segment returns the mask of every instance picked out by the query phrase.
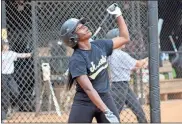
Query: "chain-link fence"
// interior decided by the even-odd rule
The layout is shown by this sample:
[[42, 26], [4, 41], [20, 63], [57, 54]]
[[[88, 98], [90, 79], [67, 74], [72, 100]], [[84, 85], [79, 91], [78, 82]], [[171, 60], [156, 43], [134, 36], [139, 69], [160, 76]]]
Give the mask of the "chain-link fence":
[[182, 49], [182, 37], [181, 39], [182, 33], [182, 2], [178, 0], [173, 1], [163, 0], [165, 1], [160, 1], [158, 2], [159, 8], [159, 20], [162, 22], [158, 25], [161, 27], [160, 38], [160, 45], [161, 51], [160, 58], [161, 62], [159, 72], [160, 72], [160, 76], [161, 84], [160, 82], [161, 88], [161, 94], [163, 100], [174, 99], [181, 99], [180, 95], [182, 90], [182, 84], [181, 86], [182, 80], [182, 59], [181, 53]]
[[[147, 32], [148, 28], [147, 19], [147, 1], [69, 1], [23, 1], [19, 0], [11, 1], [7, 0], [5, 3], [7, 38], [11, 50], [20, 53], [29, 53], [33, 51], [32, 56], [24, 58], [22, 57], [17, 59], [14, 63], [10, 63], [10, 65], [14, 64], [14, 73], [10, 75], [5, 73], [1, 83], [10, 81], [11, 83], [13, 78], [15, 86], [11, 89], [9, 85], [7, 90], [2, 90], [2, 110], [5, 110], [6, 121], [14, 123], [17, 122], [28, 122], [32, 123], [37, 122], [67, 122], [75, 90], [74, 88], [69, 92], [65, 90], [66, 83], [64, 75], [67, 69], [68, 59], [72, 52], [72, 50], [66, 47], [59, 38], [59, 33], [61, 25], [69, 18], [73, 17], [77, 18], [86, 17], [90, 23], [88, 26], [93, 33], [96, 30], [107, 13], [106, 8], [110, 5], [115, 2], [120, 6], [129, 30], [131, 40], [124, 50], [136, 59], [142, 59], [148, 56], [148, 36]], [[129, 84], [131, 88], [135, 93], [142, 107], [148, 121], [150, 121], [149, 98], [148, 99], [149, 91], [149, 82], [148, 78], [149, 74], [148, 69], [140, 69], [136, 71], [133, 71]], [[109, 30], [117, 27], [117, 24], [114, 18], [108, 17], [97, 37], [97, 39], [104, 38], [106, 34]], [[120, 114], [122, 122], [137, 122], [137, 119], [128, 106], [124, 106], [124, 107]], [[45, 81], [45, 78], [43, 72], [45, 67], [50, 67], [50, 73], [51, 77], [50, 82]], [[58, 106], [55, 107], [54, 93], [58, 102]], [[61, 111], [61, 117], [57, 111], [59, 108]], [[17, 94], [15, 96], [14, 88], [16, 87]], [[50, 88], [54, 87], [54, 92]], [[8, 55], [12, 58], [14, 55]]]

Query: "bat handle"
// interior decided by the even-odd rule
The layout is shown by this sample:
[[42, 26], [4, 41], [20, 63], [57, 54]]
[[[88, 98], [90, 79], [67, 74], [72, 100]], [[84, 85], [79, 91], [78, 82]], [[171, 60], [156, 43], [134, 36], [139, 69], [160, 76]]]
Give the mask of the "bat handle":
[[178, 55], [178, 53], [176, 52], [178, 52], [175, 44], [173, 39], [171, 35], [169, 37], [173, 47], [177, 57]]
[[99, 26], [99, 28], [97, 29], [92, 37], [93, 40], [95, 40], [96, 36], [99, 32], [101, 29], [103, 24], [106, 20], [110, 14], [108, 12], [107, 14]]
[[118, 4], [116, 3], [114, 3], [107, 8], [107, 9], [111, 11], [115, 11], [116, 7], [118, 7]]
[[[97, 29], [92, 37], [93, 40], [95, 40], [96, 36], [99, 32], [101, 29], [103, 24], [106, 20], [110, 14], [108, 12], [105, 17], [102, 21], [100, 25], [99, 24], [99, 28]], [[118, 5], [119, 4], [115, 3], [111, 5], [106, 9], [109, 9], [110, 11], [114, 11], [115, 9]]]
[[101, 27], [99, 27], [96, 31], [92, 37], [92, 39], [95, 39], [97, 34], [98, 34], [101, 29]]

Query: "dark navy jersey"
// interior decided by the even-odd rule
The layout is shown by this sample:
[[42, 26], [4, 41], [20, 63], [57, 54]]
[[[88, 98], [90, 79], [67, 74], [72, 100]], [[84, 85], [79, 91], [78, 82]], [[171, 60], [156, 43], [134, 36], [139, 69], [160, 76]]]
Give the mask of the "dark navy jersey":
[[[91, 50], [86, 50], [76, 49], [70, 59], [69, 64], [69, 70], [73, 79], [74, 79], [79, 76], [83, 75], [87, 75], [91, 82], [95, 90], [99, 93], [105, 93], [109, 91], [110, 87], [109, 83], [108, 68], [107, 57], [112, 54], [113, 47], [113, 43], [112, 40], [98, 40], [91, 42]], [[77, 82], [77, 91], [80, 92], [84, 92], [83, 90]]]

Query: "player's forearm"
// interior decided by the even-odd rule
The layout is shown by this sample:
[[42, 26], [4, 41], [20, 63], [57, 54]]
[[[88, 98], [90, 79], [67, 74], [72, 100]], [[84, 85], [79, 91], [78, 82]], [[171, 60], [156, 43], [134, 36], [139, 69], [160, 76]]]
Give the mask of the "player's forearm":
[[124, 37], [125, 39], [130, 40], [129, 36], [129, 32], [126, 24], [124, 19], [122, 15], [120, 16], [119, 17], [118, 15], [117, 20], [119, 31], [119, 33], [120, 37]]
[[92, 84], [88, 78], [88, 76], [86, 75], [82, 75], [76, 78], [76, 79], [79, 84], [88, 96], [93, 103], [102, 111], [105, 112], [105, 111], [107, 108], [107, 107], [102, 100], [97, 92], [93, 87]]
[[18, 56], [18, 58], [27, 58], [31, 57], [31, 53], [19, 53]]
[[86, 90], [84, 91], [86, 92], [88, 96], [95, 105], [103, 112], [106, 112], [104, 111], [108, 108], [107, 107], [102, 100], [97, 92], [93, 87], [92, 89]]

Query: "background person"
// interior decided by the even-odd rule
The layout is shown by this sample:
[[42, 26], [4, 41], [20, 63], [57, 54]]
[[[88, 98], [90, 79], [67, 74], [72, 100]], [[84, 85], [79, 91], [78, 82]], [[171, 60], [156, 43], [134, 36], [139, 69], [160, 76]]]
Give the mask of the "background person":
[[[112, 92], [111, 92], [115, 102], [118, 110], [119, 110], [120, 113], [122, 109], [125, 104], [133, 111], [136, 116], [139, 123], [147, 123], [147, 121], [145, 115], [141, 106], [138, 100], [136, 95], [132, 90], [129, 85], [131, 71], [134, 69], [145, 67], [149, 66], [148, 65], [148, 58], [143, 59], [141, 60], [137, 60], [133, 58], [127, 53], [121, 50], [126, 46], [122, 45], [124, 46], [118, 48], [118, 49], [113, 50], [113, 53], [109, 56], [108, 60], [111, 78], [112, 86], [111, 85]], [[111, 30], [106, 34], [106, 38], [108, 39], [111, 39], [115, 37], [119, 36], [119, 29], [116, 28]]]
[[19, 53], [12, 51], [9, 49], [9, 45], [7, 40], [5, 40], [2, 44], [2, 54], [1, 52], [2, 60], [2, 71], [1, 69], [2, 77], [2, 88], [1, 86], [2, 93], [2, 102], [1, 100], [2, 106], [2, 119], [5, 119], [7, 114], [8, 116], [11, 112], [13, 106], [14, 108], [14, 104], [17, 105], [21, 101], [19, 100], [18, 99], [19, 92], [18, 90], [18, 86], [14, 79], [14, 74], [13, 76], [14, 70], [14, 63], [17, 59], [18, 58], [24, 58], [31, 57], [31, 53]]

